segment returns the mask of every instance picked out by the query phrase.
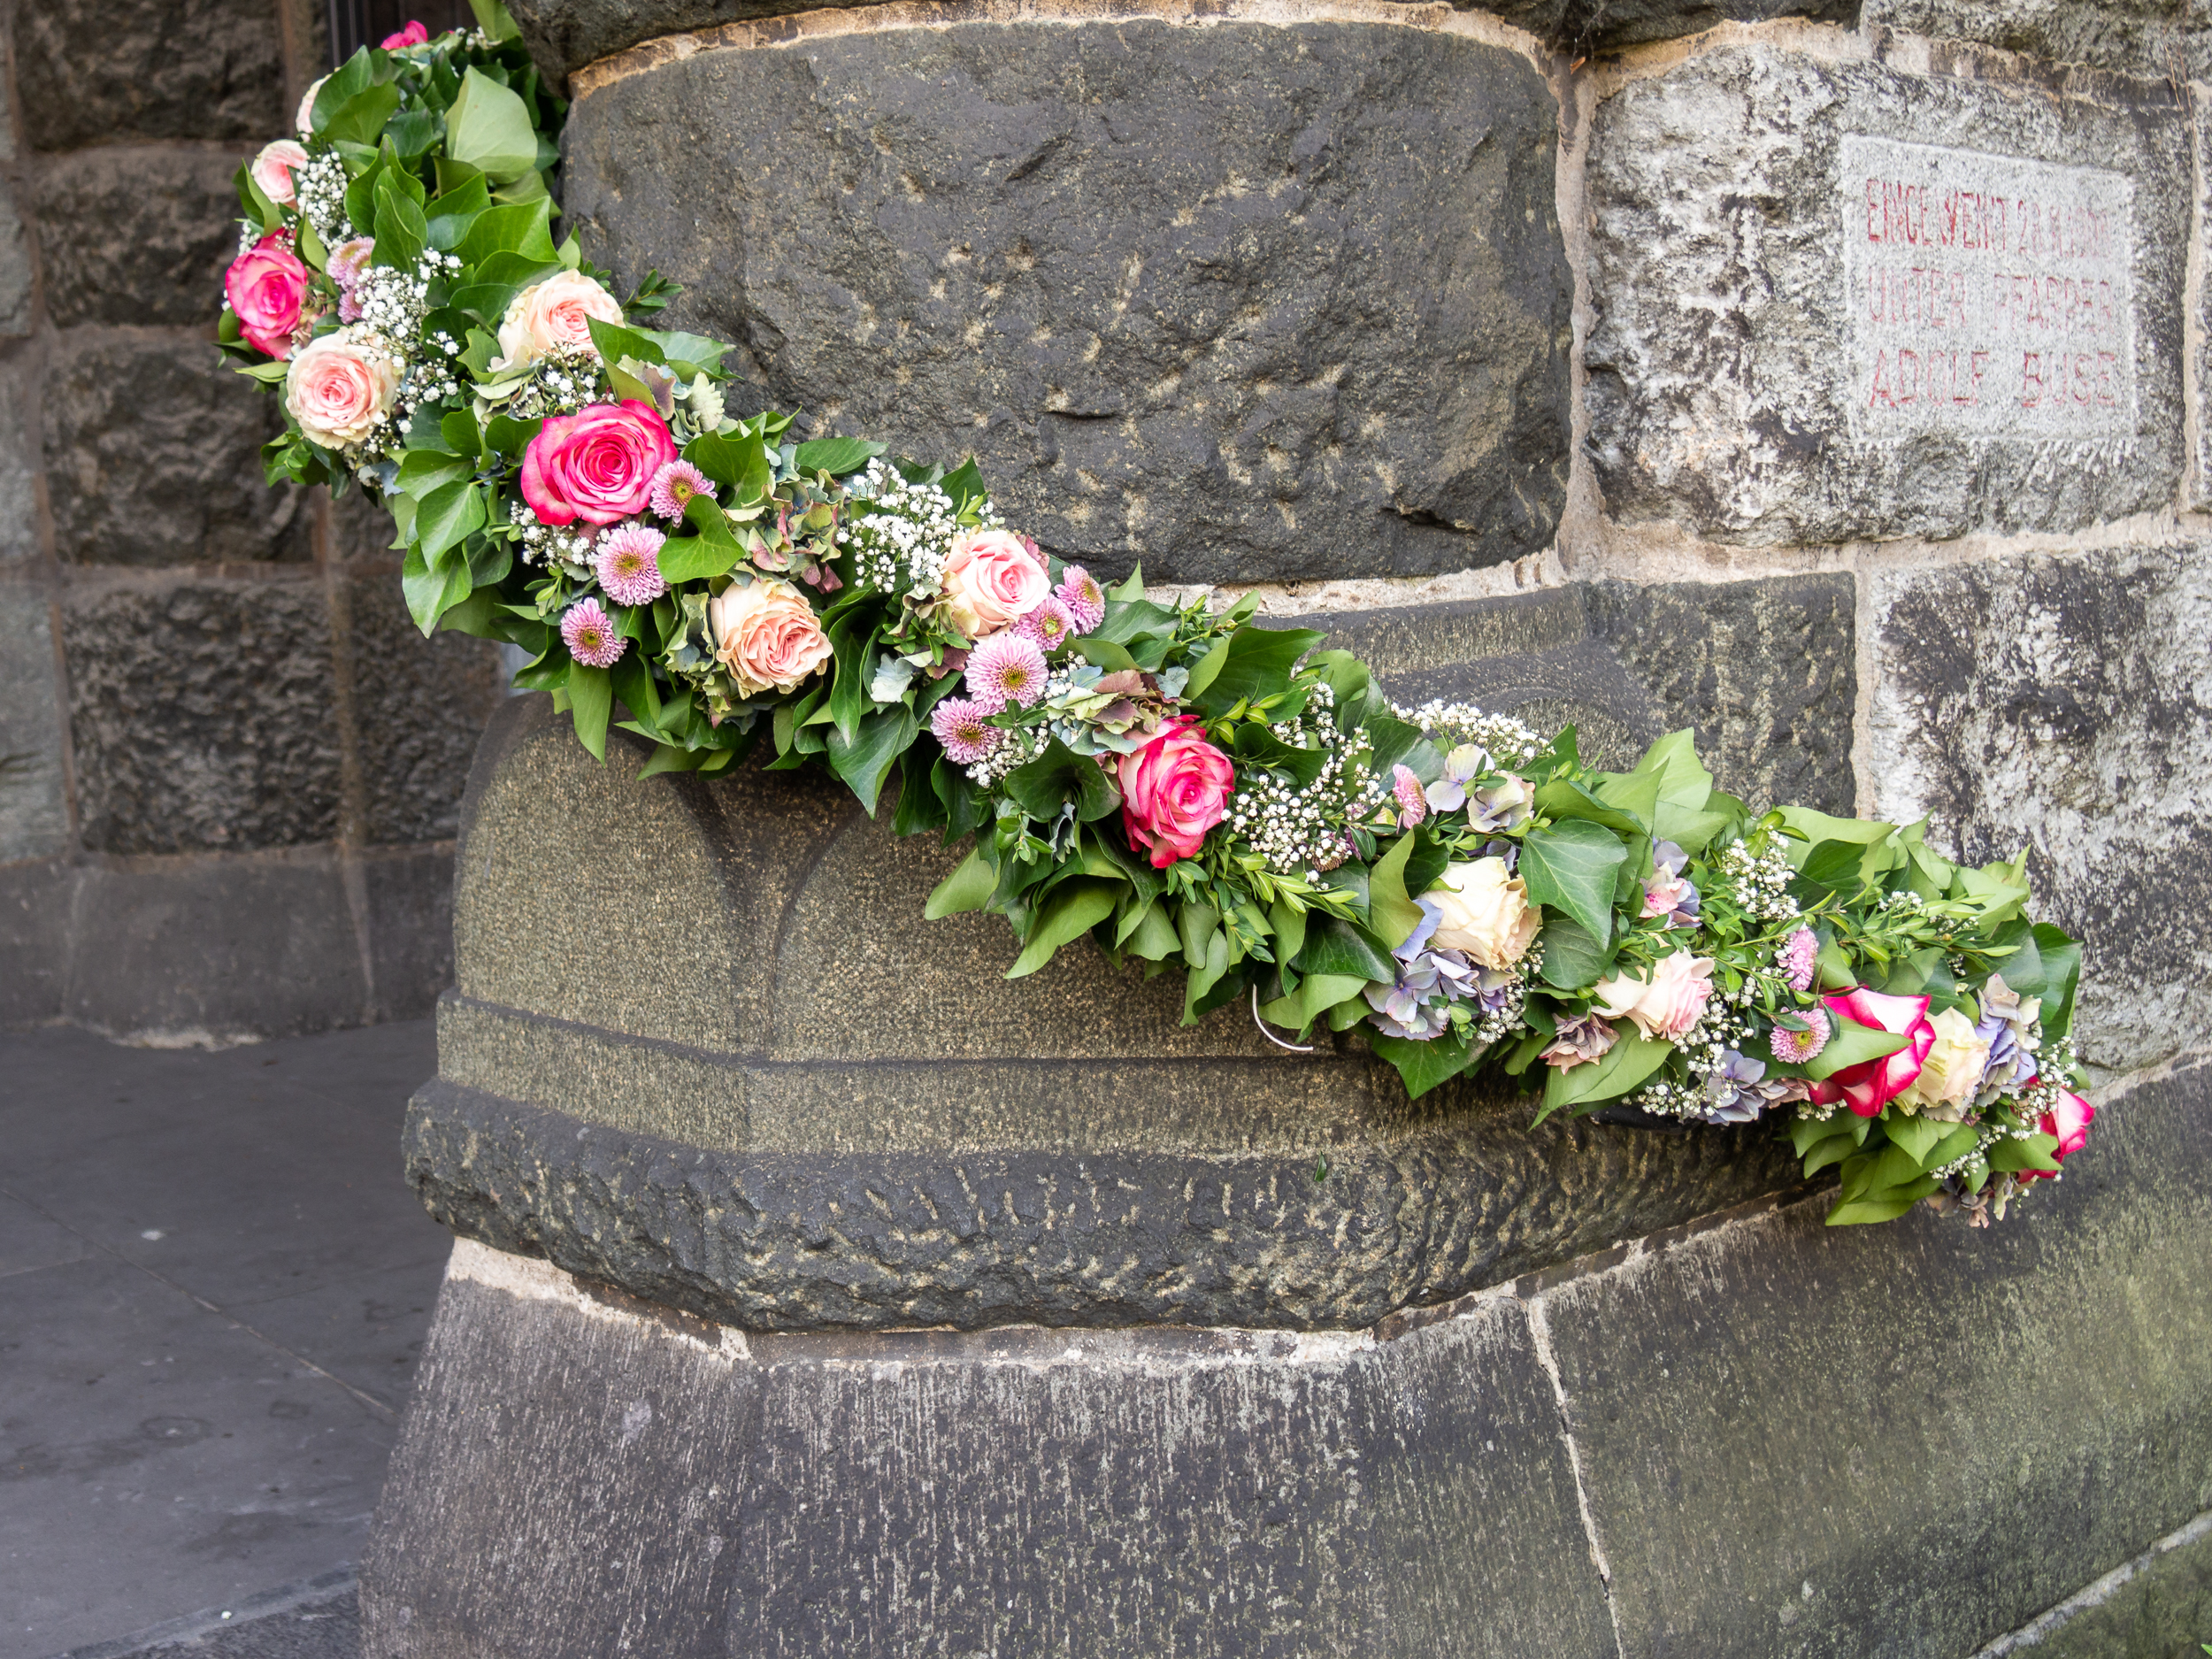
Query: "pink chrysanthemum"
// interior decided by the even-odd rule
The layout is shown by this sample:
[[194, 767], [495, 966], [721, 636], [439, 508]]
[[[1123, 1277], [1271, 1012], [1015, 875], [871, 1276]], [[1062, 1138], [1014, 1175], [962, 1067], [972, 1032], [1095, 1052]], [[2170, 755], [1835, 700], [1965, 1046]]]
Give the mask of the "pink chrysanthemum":
[[1010, 630], [991, 635], [972, 649], [968, 661], [964, 682], [971, 696], [986, 712], [995, 713], [1011, 703], [1027, 708], [1042, 696], [1048, 671], [1044, 654], [1035, 641]]
[[657, 555], [666, 539], [662, 533], [641, 523], [624, 524], [606, 534], [600, 541], [595, 562], [600, 586], [613, 601], [625, 605], [649, 604], [665, 593], [667, 584], [657, 565]]
[[1048, 655], [1060, 649], [1078, 632], [1074, 616], [1064, 602], [1056, 595], [1049, 596], [1016, 625], [1015, 633], [1033, 641]]
[[1081, 565], [1065, 566], [1063, 580], [1054, 595], [1069, 611], [1076, 633], [1080, 635], [1097, 626], [1104, 617], [1105, 597], [1099, 585]]
[[1777, 954], [1776, 965], [1784, 979], [1793, 988], [1801, 992], [1809, 990], [1812, 984], [1818, 949], [1817, 938], [1810, 929], [1800, 927], [1786, 941]]
[[939, 703], [931, 715], [931, 729], [950, 759], [959, 765], [969, 765], [984, 758], [996, 749], [1003, 737], [1000, 729], [988, 724], [987, 709], [972, 699], [949, 698]]
[[1402, 764], [1393, 766], [1393, 794], [1399, 806], [1398, 818], [1401, 828], [1409, 830], [1422, 823], [1428, 814], [1428, 805], [1423, 786], [1416, 775]]
[[670, 521], [682, 520], [688, 500], [699, 495], [712, 496], [713, 485], [697, 467], [681, 459], [663, 464], [651, 480], [649, 503], [653, 513]]
[[591, 667], [610, 667], [622, 657], [629, 641], [617, 634], [612, 620], [595, 599], [588, 598], [569, 608], [561, 618], [561, 634], [572, 657], [580, 663]]
[[1791, 1064], [1802, 1064], [1816, 1056], [1825, 1046], [1831, 1034], [1826, 1016], [1816, 1007], [1800, 1013], [1809, 1028], [1804, 1032], [1794, 1032], [1778, 1026], [1770, 1033], [1770, 1046], [1776, 1059]]

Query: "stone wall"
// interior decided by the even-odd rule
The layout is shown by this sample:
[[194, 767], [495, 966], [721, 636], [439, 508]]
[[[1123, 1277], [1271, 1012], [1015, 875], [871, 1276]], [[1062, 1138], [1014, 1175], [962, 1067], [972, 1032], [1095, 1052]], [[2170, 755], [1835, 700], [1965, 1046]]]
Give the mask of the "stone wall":
[[7, 60], [0, 170], [0, 1021], [70, 1018], [114, 1034], [157, 1041], [222, 1041], [420, 1015], [449, 979], [451, 841], [470, 750], [499, 693], [495, 658], [476, 641], [417, 636], [399, 601], [396, 559], [357, 498], [334, 507], [322, 493], [267, 488], [256, 450], [280, 424], [273, 401], [222, 365], [211, 343], [222, 271], [234, 251], [233, 169], [259, 144], [287, 131], [298, 96], [326, 65], [320, 0], [19, 0], [0, 11]]

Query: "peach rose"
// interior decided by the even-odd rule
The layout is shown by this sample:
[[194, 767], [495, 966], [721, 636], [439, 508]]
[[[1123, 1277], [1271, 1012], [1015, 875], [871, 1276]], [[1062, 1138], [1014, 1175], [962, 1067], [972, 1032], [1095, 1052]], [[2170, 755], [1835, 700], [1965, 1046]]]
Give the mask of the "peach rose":
[[971, 640], [979, 641], [1015, 623], [1041, 604], [1052, 590], [1048, 572], [1016, 535], [1003, 530], [964, 531], [955, 540], [943, 569], [943, 592], [952, 620]]
[[710, 631], [716, 642], [716, 657], [730, 671], [741, 696], [751, 697], [769, 689], [787, 690], [819, 670], [834, 654], [814, 611], [797, 588], [783, 581], [757, 580], [748, 585], [733, 585], [712, 600], [709, 611]]
[[1990, 1056], [1991, 1042], [1980, 1036], [1975, 1022], [1955, 1008], [1934, 1016], [1929, 1022], [1934, 1039], [1914, 1080], [1894, 1098], [1901, 1112], [1923, 1112], [1930, 1120], [1954, 1123], [1962, 1121], [1981, 1083]]
[[316, 98], [329, 77], [326, 75], [316, 80], [308, 87], [300, 102], [296, 116], [296, 128], [301, 137], [311, 136], [313, 133], [312, 111]]
[[255, 183], [272, 203], [283, 206], [296, 205], [296, 193], [292, 178], [293, 170], [307, 162], [309, 156], [304, 147], [292, 139], [280, 139], [265, 145], [250, 164], [250, 173]]
[[508, 306], [497, 333], [503, 356], [489, 362], [490, 370], [499, 372], [518, 370], [563, 344], [591, 345], [588, 319], [619, 326], [625, 320], [619, 303], [592, 278], [566, 270], [522, 290]]
[[293, 357], [286, 380], [285, 404], [307, 438], [329, 449], [343, 449], [361, 443], [392, 407], [399, 382], [398, 366], [389, 353], [361, 339], [355, 326], [312, 340]]
[[1525, 882], [1509, 873], [1502, 857], [1492, 856], [1448, 865], [1437, 884], [1420, 895], [1423, 902], [1437, 905], [1441, 918], [1431, 939], [1431, 949], [1459, 950], [1486, 969], [1503, 970], [1522, 959], [1541, 926], [1540, 912], [1526, 900]]
[[1599, 981], [1593, 988], [1593, 995], [1600, 1000], [1599, 1012], [1609, 1019], [1630, 1018], [1645, 1037], [1672, 1041], [1696, 1025], [1710, 995], [1714, 960], [1678, 950], [1655, 964], [1647, 981], [1620, 974]]

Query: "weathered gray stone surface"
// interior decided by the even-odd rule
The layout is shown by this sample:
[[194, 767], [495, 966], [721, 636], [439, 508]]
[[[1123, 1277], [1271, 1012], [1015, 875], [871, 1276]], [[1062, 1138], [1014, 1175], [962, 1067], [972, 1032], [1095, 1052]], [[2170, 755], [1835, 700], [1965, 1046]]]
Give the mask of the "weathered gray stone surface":
[[377, 845], [449, 841], [455, 834], [470, 764], [486, 721], [505, 694], [497, 650], [489, 641], [448, 631], [425, 640], [407, 612], [396, 570], [387, 565], [344, 579], [347, 634], [352, 659], [352, 710], [365, 801], [365, 840]]
[[257, 143], [287, 132], [290, 111], [283, 104], [282, 43], [273, 6], [251, 0], [23, 0], [13, 10], [16, 81], [26, 135], [35, 150], [61, 150], [131, 139], [222, 138]]
[[40, 538], [40, 504], [37, 477], [42, 462], [33, 389], [39, 368], [35, 349], [23, 346], [0, 358], [0, 567], [38, 557], [42, 552]]
[[126, 330], [85, 328], [61, 336], [41, 388], [47, 488], [53, 518], [56, 555], [65, 564], [156, 565], [306, 558], [310, 551], [304, 492], [265, 484], [257, 449], [283, 423], [273, 400], [222, 363], [211, 342]]
[[1009, 985], [1015, 941], [998, 918], [975, 915], [922, 925], [923, 901], [956, 855], [870, 822], [833, 780], [748, 769], [725, 780], [634, 780], [644, 751], [623, 744], [600, 769], [541, 696], [513, 700], [496, 716], [470, 789], [455, 904], [458, 992], [442, 1010], [440, 1081], [419, 1094], [409, 1120], [410, 1177], [447, 1225], [659, 1300], [757, 1328], [1134, 1323], [1356, 1325], [1795, 1184], [1794, 1165], [1769, 1139], [1554, 1124], [1531, 1135], [1528, 1103], [1455, 1086], [1414, 1103], [1352, 1035], [1298, 1056], [1268, 1045], [1239, 1007], [1183, 1029], [1176, 986], [1117, 972], [1088, 944]]
[[[44, 159], [37, 171], [36, 203], [48, 315], [58, 327], [81, 324], [212, 326], [221, 301], [223, 273], [236, 252], [238, 206], [231, 180], [242, 157], [235, 143], [202, 145], [104, 147]], [[0, 241], [0, 303], [4, 301], [6, 244]]]
[[1979, 564], [1884, 572], [1874, 578], [1876, 679], [1867, 763], [1880, 813], [1901, 823], [1929, 815], [1932, 841], [1977, 864], [2030, 847], [2039, 910], [2084, 941], [2085, 966], [2077, 1033], [2091, 1064], [2119, 1071], [2150, 1064], [2193, 1041], [2212, 1008], [2212, 942], [2201, 920], [2211, 900], [2212, 834], [2204, 818], [2204, 779], [2212, 773], [2212, 667], [2203, 644], [2212, 628], [2212, 547], [2180, 540], [2167, 545], [2012, 557]]
[[0, 864], [50, 857], [67, 848], [69, 829], [57, 664], [44, 585], [10, 582], [0, 586]]
[[[365, 1652], [378, 1659], [595, 1655], [628, 1649], [666, 1655], [1512, 1655], [1594, 1653], [1610, 1647], [1601, 1586], [1586, 1549], [1552, 1391], [1513, 1302], [1376, 1349], [1305, 1350], [1292, 1338], [1172, 1332], [737, 1339], [612, 1295], [595, 1302], [544, 1275], [541, 1297], [449, 1275], [363, 1575]], [[610, 1519], [628, 1543], [605, 1548]], [[495, 1256], [488, 1276], [518, 1277]]]
[[[1858, 19], [1862, 0], [1452, 0], [1456, 9], [1487, 12], [1539, 36], [1554, 49], [1583, 53], [1678, 37], [1730, 22], [1757, 22], [1782, 17], [1853, 25]], [[816, 9], [820, 0], [514, 0], [511, 9], [543, 72], [557, 81], [575, 69], [631, 47], [679, 33]], [[864, 8], [867, 0], [828, 0], [832, 5]], [[1071, 4], [1066, 13], [1079, 17], [1086, 8]]]
[[[2212, 1095], [2200, 1066], [2138, 1089], [2107, 1110], [2062, 1180], [2005, 1222], [1981, 1233], [1921, 1210], [1888, 1226], [1824, 1230], [1820, 1201], [1712, 1233], [1546, 1292], [1539, 1300], [1626, 1655], [1757, 1655], [1768, 1659], [1952, 1659], [2021, 1625], [2212, 1505], [2212, 1204], [2197, 1173], [2212, 1148]], [[2113, 1645], [2099, 1654], [2164, 1655], [2165, 1647]]]
[[451, 912], [453, 856], [446, 845], [434, 844], [371, 850], [361, 857], [373, 989], [373, 1018], [378, 1021], [414, 1019], [429, 1016], [453, 979]]
[[287, 846], [331, 840], [337, 831], [341, 765], [332, 703], [328, 612], [320, 582], [181, 578], [152, 580], [81, 577], [67, 589], [62, 629], [70, 670], [71, 725], [79, 768], [79, 807], [84, 845], [92, 851], [137, 854]]
[[1635, 584], [1603, 580], [1509, 598], [1297, 618], [1299, 625], [1327, 628], [1333, 643], [1361, 655], [1395, 701], [1412, 706], [1436, 696], [1516, 714], [1544, 731], [1574, 723], [1583, 756], [1604, 765], [1624, 764], [1664, 732], [1691, 726], [1722, 787], [1752, 800], [1796, 803], [1848, 816], [1855, 800], [1849, 751], [1856, 691], [1853, 578], [1843, 573], [1710, 584]]
[[75, 882], [68, 865], [58, 858], [0, 865], [0, 1025], [42, 1023], [62, 1018], [65, 1002], [71, 916]]
[[686, 285], [672, 319], [741, 345], [753, 396], [926, 454], [972, 445], [1010, 520], [1062, 554], [1112, 573], [1140, 558], [1155, 577], [1203, 581], [1440, 572], [1500, 562], [1546, 546], [1564, 501], [1570, 283], [1553, 202], [1557, 105], [1528, 58], [1462, 37], [1379, 24], [1218, 22], [1204, 28], [1142, 20], [1076, 25], [973, 23], [703, 50], [601, 87], [571, 112], [565, 193], [590, 254], [632, 283], [653, 265]]
[[[2212, 1502], [2212, 1207], [2194, 1173], [2212, 1148], [2212, 1107], [2201, 1064], [2110, 1102], [2065, 1176], [1989, 1232], [1923, 1211], [1890, 1226], [1825, 1230], [1824, 1199], [1740, 1215], [1348, 1337], [1181, 1331], [742, 1335], [467, 1244], [457, 1250], [364, 1573], [363, 1610], [373, 1659], [555, 1659], [630, 1647], [680, 1658], [728, 1654], [1625, 1655], [1630, 1659], [1960, 1659], [2167, 1538]], [[2201, 1599], [2197, 1555], [2179, 1552], [2055, 1653], [2166, 1658]]]
[[2147, 1659], [2187, 1659], [2203, 1653], [2202, 1635], [2212, 1627], [2212, 1540], [2200, 1519], [2131, 1563], [2123, 1583], [2091, 1587], [2104, 1592], [2091, 1604], [2055, 1609], [2049, 1625], [2036, 1620], [2006, 1652], [2033, 1659], [2108, 1659], [2114, 1655], [2143, 1655]]
[[[1870, 64], [1827, 64], [1769, 49], [1716, 50], [1622, 89], [1596, 115], [1590, 155], [1594, 321], [1587, 345], [1590, 444], [1609, 510], [1626, 521], [1672, 520], [1721, 541], [1764, 543], [2068, 528], [2170, 503], [2181, 463], [2181, 295], [2189, 226], [2188, 137], [2174, 88], [2129, 82], [2107, 104], [1993, 81], [1928, 79]], [[2049, 382], [2050, 317], [1990, 297], [1995, 250], [1884, 244], [1895, 320], [1872, 323], [1878, 299], [1846, 291], [1843, 237], [1869, 234], [1866, 201], [1846, 197], [1843, 150], [1850, 134], [2045, 164], [2035, 188], [2075, 227], [2080, 207], [2131, 196], [2124, 222], [2098, 206], [2116, 245], [2131, 236], [2131, 310], [2087, 276], [2053, 291], [2052, 311], [2084, 314], [2113, 342], [2111, 364], [2088, 354], [2079, 419], [2028, 403], [2031, 368]], [[1872, 407], [1868, 373], [1880, 370], [1891, 326], [1926, 371], [1925, 269], [1940, 268], [1943, 326], [1988, 303], [1998, 320], [1959, 332], [1959, 380], [1944, 383], [1943, 415], [1923, 419], [1918, 408]], [[1991, 192], [2020, 172], [1962, 152], [1940, 159], [1936, 172], [1964, 188]], [[2047, 250], [2016, 260], [2024, 268], [2105, 269]], [[1942, 196], [1927, 202], [1939, 232]]]
[[1985, 45], [2063, 63], [2085, 65], [2140, 76], [2186, 78], [2202, 76], [2212, 61], [2212, 7], [2203, 0], [1864, 0], [1863, 21], [1886, 28]]

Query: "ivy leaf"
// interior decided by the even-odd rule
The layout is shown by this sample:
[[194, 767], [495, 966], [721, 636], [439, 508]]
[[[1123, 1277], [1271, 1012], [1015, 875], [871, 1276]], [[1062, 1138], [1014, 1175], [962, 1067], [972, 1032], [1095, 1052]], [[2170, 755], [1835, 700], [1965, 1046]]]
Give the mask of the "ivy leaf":
[[1545, 982], [1561, 990], [1578, 990], [1594, 984], [1612, 964], [1615, 955], [1613, 948], [1571, 917], [1560, 916], [1551, 918], [1540, 932], [1544, 953], [1540, 974]]
[[1310, 915], [1306, 939], [1293, 964], [1300, 973], [1355, 976], [1363, 980], [1394, 984], [1399, 974], [1396, 960], [1373, 933], [1341, 918], [1323, 914]]
[[1076, 805], [1078, 821], [1091, 822], [1107, 816], [1120, 805], [1120, 796], [1094, 759], [1076, 754], [1055, 737], [1040, 757], [1008, 773], [1002, 782], [1003, 792], [1030, 818], [1047, 824], [1059, 817], [1062, 808], [1071, 800]]
[[435, 568], [426, 559], [419, 547], [410, 545], [403, 558], [402, 574], [403, 594], [416, 626], [426, 637], [434, 633], [444, 614], [470, 596], [472, 580], [465, 560], [453, 559]]
[[396, 182], [396, 175], [388, 174], [379, 180], [375, 192], [373, 264], [412, 275], [427, 240], [427, 225], [422, 207]]
[[1264, 628], [1248, 625], [1234, 632], [1194, 667], [1184, 692], [1185, 698], [1210, 713], [1225, 710], [1240, 700], [1257, 700], [1286, 691], [1298, 661], [1326, 636], [1315, 630]]
[[1477, 1056], [1463, 1040], [1441, 1037], [1432, 1041], [1408, 1040], [1378, 1033], [1369, 1038], [1372, 1048], [1398, 1070], [1410, 1098], [1417, 1099], [1465, 1071]]
[[[558, 258], [550, 237], [550, 204], [541, 200], [525, 204], [495, 205], [477, 215], [462, 241], [457, 253], [466, 265], [480, 265], [496, 254], [508, 253], [544, 266], [558, 266]], [[480, 271], [475, 280], [486, 280]]]
[[1598, 1061], [1550, 1072], [1535, 1123], [1540, 1124], [1553, 1112], [1563, 1107], [1597, 1103], [1625, 1094], [1647, 1080], [1673, 1051], [1673, 1046], [1624, 1028], [1612, 1047]]
[[435, 563], [440, 555], [486, 525], [486, 510], [482, 495], [470, 478], [435, 487], [421, 498], [415, 522], [416, 539], [426, 561]]
[[793, 465], [802, 472], [825, 472], [833, 476], [842, 476], [860, 471], [870, 458], [886, 452], [887, 445], [851, 437], [834, 437], [814, 440], [796, 446]]
[[1518, 867], [1531, 901], [1551, 906], [1581, 924], [1593, 937], [1611, 938], [1612, 905], [1617, 872], [1629, 855], [1627, 848], [1610, 829], [1583, 819], [1567, 819], [1530, 833], [1525, 839]]
[[1372, 866], [1369, 882], [1369, 917], [1376, 933], [1393, 949], [1403, 943], [1419, 926], [1425, 914], [1409, 892], [1403, 876], [1417, 838], [1410, 833], [1401, 836], [1392, 849]]
[[889, 767], [913, 741], [918, 728], [912, 712], [901, 704], [872, 712], [860, 722], [856, 733], [849, 741], [834, 726], [829, 729], [825, 746], [832, 768], [858, 798], [864, 810], [872, 818]]
[[1118, 881], [1080, 876], [1060, 883], [1046, 898], [1020, 954], [1005, 977], [1010, 979], [1025, 977], [1043, 966], [1059, 949], [1110, 917], [1124, 887]]

